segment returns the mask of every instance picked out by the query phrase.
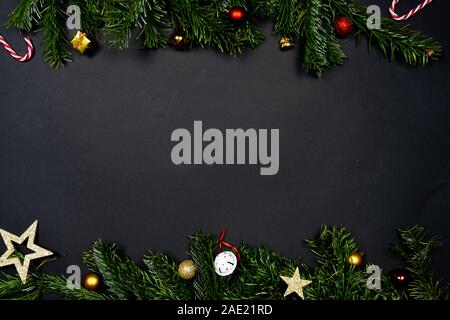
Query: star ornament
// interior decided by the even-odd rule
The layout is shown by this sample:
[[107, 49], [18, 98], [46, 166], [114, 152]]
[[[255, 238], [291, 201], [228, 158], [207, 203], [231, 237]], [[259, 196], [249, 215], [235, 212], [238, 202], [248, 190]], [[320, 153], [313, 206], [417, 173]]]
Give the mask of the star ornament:
[[308, 280], [304, 280], [300, 278], [299, 268], [297, 267], [292, 277], [280, 276], [284, 282], [288, 285], [288, 287], [284, 295], [285, 297], [290, 294], [295, 292], [301, 299], [304, 299], [303, 288], [304, 287], [311, 283], [313, 281]]
[[[29, 267], [32, 260], [49, 256], [53, 254], [52, 252], [41, 247], [35, 244], [35, 240], [38, 223], [37, 219], [23, 234], [19, 237], [0, 228], [0, 235], [4, 242], [7, 249], [4, 254], [0, 258], [0, 267], [6, 267], [4, 266], [14, 265], [20, 278], [22, 283], [26, 283]], [[11, 257], [16, 250], [13, 243], [20, 244], [24, 243], [27, 239], [27, 249], [34, 252], [24, 256], [23, 262], [17, 257]]]

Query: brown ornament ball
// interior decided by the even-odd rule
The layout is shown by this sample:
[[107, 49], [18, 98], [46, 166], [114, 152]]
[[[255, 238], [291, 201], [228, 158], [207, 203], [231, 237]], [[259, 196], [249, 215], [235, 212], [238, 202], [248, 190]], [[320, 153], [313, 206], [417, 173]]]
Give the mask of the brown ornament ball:
[[83, 282], [83, 287], [89, 290], [94, 291], [98, 290], [100, 287], [102, 282], [101, 277], [99, 274], [95, 273], [92, 272], [85, 275]]
[[355, 252], [350, 255], [347, 260], [350, 265], [357, 267], [361, 266], [363, 262], [363, 259], [361, 254]]
[[189, 48], [191, 44], [187, 36], [184, 32], [177, 30], [171, 35], [170, 40], [171, 47], [179, 51], [183, 51]]
[[178, 273], [181, 278], [185, 280], [189, 280], [195, 277], [197, 269], [193, 261], [188, 259], [187, 260], [183, 260], [179, 265], [178, 269]]
[[349, 35], [352, 32], [353, 28], [353, 24], [351, 20], [347, 17], [345, 16], [341, 16], [336, 18], [333, 24], [333, 27], [335, 32], [337, 36], [341, 37], [345, 37]]
[[392, 270], [389, 274], [389, 277], [391, 281], [395, 286], [399, 288], [403, 288], [407, 287], [410, 280], [410, 277], [407, 271], [403, 269], [394, 269], [396, 270]]

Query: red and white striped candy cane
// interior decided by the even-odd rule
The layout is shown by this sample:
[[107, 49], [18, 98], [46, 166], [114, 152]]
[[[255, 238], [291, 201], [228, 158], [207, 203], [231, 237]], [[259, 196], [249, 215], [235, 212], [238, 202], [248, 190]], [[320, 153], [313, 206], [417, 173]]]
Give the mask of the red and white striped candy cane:
[[432, 2], [432, 0], [426, 0], [424, 1], [415, 8], [411, 10], [407, 13], [403, 15], [399, 15], [395, 12], [395, 8], [398, 3], [401, 0], [393, 0], [389, 9], [389, 11], [393, 19], [399, 21], [404, 21], [410, 18], [410, 17], [414, 15]]
[[30, 37], [28, 37], [24, 38], [25, 41], [27, 45], [27, 48], [28, 52], [24, 55], [22, 56], [17, 54], [12, 48], [9, 44], [4, 38], [4, 37], [0, 35], [0, 43], [8, 52], [11, 57], [20, 62], [24, 62], [30, 60], [33, 54], [34, 50], [34, 48]]

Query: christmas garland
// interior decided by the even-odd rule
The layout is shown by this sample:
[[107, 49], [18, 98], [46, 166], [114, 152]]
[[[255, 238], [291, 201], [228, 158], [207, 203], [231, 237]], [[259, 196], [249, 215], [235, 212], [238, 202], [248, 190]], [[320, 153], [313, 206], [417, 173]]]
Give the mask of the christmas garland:
[[[385, 273], [377, 266], [364, 261], [364, 254], [358, 247], [350, 232], [346, 228], [323, 226], [315, 239], [306, 241], [307, 246], [317, 259], [317, 266], [311, 267], [299, 260], [285, 257], [262, 246], [252, 247], [246, 244], [235, 246], [224, 241], [224, 232], [218, 239], [212, 235], [199, 232], [189, 237], [189, 259], [177, 264], [173, 258], [159, 251], [150, 251], [143, 259], [143, 264], [138, 264], [122, 254], [116, 245], [97, 240], [82, 257], [83, 262], [90, 270], [81, 285], [69, 287], [70, 277], [42, 271], [41, 266], [32, 266], [26, 279], [4, 272], [0, 272], [0, 298], [17, 299], [38, 299], [47, 294], [53, 294], [65, 299], [90, 300], [229, 300], [243, 299], [292, 300], [302, 299], [311, 300], [421, 300], [446, 299], [445, 293], [429, 268], [431, 251], [441, 244], [435, 236], [430, 236], [424, 228], [417, 226], [399, 230], [399, 242], [392, 246], [390, 252], [403, 260], [404, 268]], [[37, 225], [36, 221], [22, 236], [31, 236], [33, 242]], [[43, 257], [51, 253], [33, 244]], [[5, 241], [5, 233], [12, 240], [15, 236], [1, 230]]]
[[[366, 9], [352, 0], [72, 0], [68, 1], [54, 0], [23, 0], [10, 15], [6, 27], [14, 27], [30, 32], [43, 30], [44, 59], [52, 67], [57, 68], [72, 60], [66, 22], [68, 18], [67, 7], [75, 4], [81, 11], [81, 29], [72, 41], [72, 46], [82, 53], [93, 43], [88, 38], [102, 38], [114, 48], [123, 49], [128, 48], [132, 37], [136, 34], [143, 47], [149, 49], [163, 48], [169, 45], [178, 50], [184, 50], [195, 46], [216, 48], [220, 51], [233, 55], [241, 53], [244, 48], [258, 48], [264, 41], [265, 37], [258, 27], [258, 23], [264, 20], [274, 20], [273, 32], [280, 37], [279, 45], [282, 50], [293, 48], [296, 42], [303, 48], [303, 69], [319, 76], [331, 67], [342, 63], [346, 57], [337, 38], [348, 35], [354, 28], [354, 34], [357, 39], [362, 35], [367, 35], [369, 50], [375, 42], [384, 55], [392, 60], [398, 55], [409, 65], [427, 64], [431, 59], [438, 59], [441, 54], [441, 45], [429, 37], [387, 18], [381, 18], [380, 28], [372, 28], [368, 23], [369, 14]], [[166, 32], [170, 30], [174, 31], [170, 38]]]

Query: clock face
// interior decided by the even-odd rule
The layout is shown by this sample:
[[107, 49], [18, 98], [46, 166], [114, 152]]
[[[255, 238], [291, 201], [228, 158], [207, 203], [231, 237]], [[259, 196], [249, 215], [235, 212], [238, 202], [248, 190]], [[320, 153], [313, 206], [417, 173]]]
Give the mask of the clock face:
[[227, 276], [232, 274], [235, 270], [237, 266], [237, 258], [235, 254], [233, 252], [229, 251], [225, 251], [220, 253], [216, 256], [214, 264], [215, 264], [215, 270], [218, 275], [223, 276]]

